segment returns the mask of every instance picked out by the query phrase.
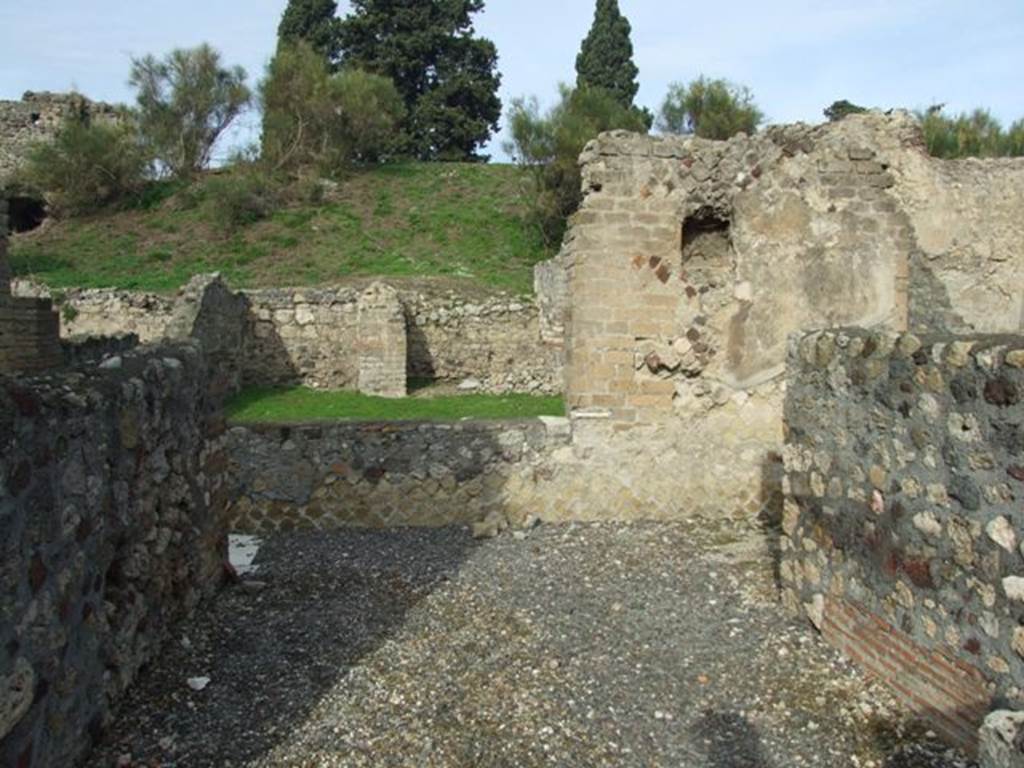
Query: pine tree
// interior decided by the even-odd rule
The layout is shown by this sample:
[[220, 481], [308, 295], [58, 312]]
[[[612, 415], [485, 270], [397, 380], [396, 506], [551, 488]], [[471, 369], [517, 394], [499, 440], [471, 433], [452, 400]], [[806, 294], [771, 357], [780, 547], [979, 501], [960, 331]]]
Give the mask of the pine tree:
[[333, 0], [289, 0], [278, 28], [279, 45], [305, 41], [315, 50], [325, 56], [330, 63], [338, 58], [338, 34], [337, 3]]
[[497, 50], [490, 40], [475, 37], [471, 16], [483, 9], [483, 0], [352, 0], [352, 13], [341, 22], [342, 63], [392, 78], [405, 102], [408, 114], [403, 127], [408, 152], [423, 159], [471, 159], [497, 128], [502, 105], [497, 95], [500, 79], [497, 69]]
[[629, 21], [620, 13], [617, 0], [597, 0], [593, 24], [576, 59], [577, 87], [601, 88], [609, 92], [625, 107], [631, 107], [638, 88], [637, 78], [638, 70], [632, 59], [634, 50], [630, 39], [631, 29]]

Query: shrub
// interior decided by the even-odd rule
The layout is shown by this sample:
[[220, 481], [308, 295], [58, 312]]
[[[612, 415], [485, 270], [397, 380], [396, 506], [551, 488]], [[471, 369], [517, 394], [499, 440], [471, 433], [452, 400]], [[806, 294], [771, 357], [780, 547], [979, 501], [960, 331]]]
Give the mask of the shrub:
[[578, 159], [586, 143], [603, 131], [618, 129], [646, 132], [648, 123], [642, 110], [624, 107], [613, 93], [597, 88], [571, 88], [562, 85], [560, 102], [545, 115], [541, 115], [536, 98], [514, 100], [509, 115], [511, 139], [505, 149], [531, 172], [534, 182], [533, 214], [546, 244], [553, 248], [561, 241], [568, 217], [577, 210], [582, 198], [581, 183]]
[[250, 103], [251, 93], [245, 84], [246, 72], [240, 67], [226, 68], [221, 65], [220, 54], [206, 43], [192, 49], [175, 49], [161, 61], [150, 55], [133, 60], [129, 82], [137, 90], [138, 120], [140, 135], [159, 164], [157, 170], [179, 178], [189, 178], [208, 166], [214, 146], [224, 131]]
[[405, 113], [405, 108], [401, 97], [391, 80], [385, 77], [354, 69], [346, 69], [331, 78], [329, 83], [332, 100], [337, 109], [337, 140], [347, 162], [375, 162], [395, 149], [398, 138], [398, 127]]
[[231, 232], [266, 218], [282, 205], [281, 185], [258, 165], [240, 164], [207, 180], [204, 185], [203, 198], [212, 221], [222, 231]]
[[747, 87], [735, 84], [723, 79], [709, 79], [702, 75], [688, 84], [672, 83], [660, 110], [657, 126], [664, 133], [691, 134], [702, 138], [724, 140], [742, 132], [752, 135], [765, 117], [754, 102], [752, 93]]
[[852, 114], [859, 114], [867, 112], [867, 108], [851, 102], [845, 99], [834, 101], [829, 107], [823, 109], [823, 113], [830, 122], [836, 122]]
[[336, 172], [354, 163], [378, 160], [391, 152], [398, 135], [398, 127], [404, 113], [404, 105], [394, 85], [387, 78], [349, 69], [332, 76], [325, 58], [307, 44], [301, 42], [294, 45], [282, 46], [271, 62], [260, 90], [264, 116], [262, 142], [262, 157], [272, 168], [294, 172], [304, 168], [317, 168], [326, 172]]
[[95, 123], [83, 114], [75, 114], [65, 119], [52, 142], [39, 143], [30, 150], [21, 178], [23, 183], [44, 193], [53, 211], [60, 214], [74, 215], [90, 212], [125, 198], [142, 188], [147, 160], [126, 117], [120, 124]]
[[1008, 131], [1004, 131], [1000, 123], [989, 111], [980, 108], [970, 112], [948, 117], [943, 110], [943, 105], [936, 105], [916, 114], [921, 121], [926, 147], [931, 156], [946, 158], [1020, 156], [1024, 155], [1024, 121], [1016, 121]]

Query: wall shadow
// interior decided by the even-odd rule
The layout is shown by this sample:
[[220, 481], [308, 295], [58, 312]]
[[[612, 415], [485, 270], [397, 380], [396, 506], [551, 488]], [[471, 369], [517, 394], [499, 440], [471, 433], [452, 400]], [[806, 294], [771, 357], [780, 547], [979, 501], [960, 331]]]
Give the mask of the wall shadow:
[[911, 332], [920, 333], [933, 333], [942, 331], [953, 333], [969, 333], [974, 330], [954, 308], [947, 287], [935, 274], [934, 270], [925, 263], [923, 254], [917, 252], [910, 257], [909, 302], [909, 324]]
[[765, 538], [772, 561], [773, 580], [777, 589], [781, 589], [781, 543], [784, 502], [783, 486], [784, 468], [782, 455], [776, 452], [769, 452], [762, 461], [761, 470], [760, 495], [762, 506], [757, 518], [758, 523]]
[[696, 741], [705, 743], [707, 752], [707, 768], [774, 768], [773, 764], [765, 754], [761, 745], [761, 738], [757, 729], [746, 717], [734, 712], [724, 712], [708, 709], [691, 725], [690, 729]]
[[[453, 527], [432, 529], [305, 531], [268, 537], [256, 560], [260, 570], [225, 589], [219, 596], [202, 607], [193, 620], [181, 627], [157, 660], [144, 670], [117, 709], [115, 719], [85, 765], [106, 768], [122, 754], [132, 754], [132, 765], [176, 764], [196, 767], [246, 764], [266, 757], [295, 734], [321, 703], [363, 659], [396, 634], [410, 612], [436, 589], [454, 578], [477, 544], [466, 529]], [[188, 677], [210, 676], [209, 687], [197, 692], [186, 687]], [[339, 739], [330, 748], [344, 754], [344, 743]], [[335, 694], [344, 707], [344, 692]]]
[[276, 324], [259, 322], [251, 302], [247, 299], [247, 307], [242, 344], [240, 370], [240, 382], [242, 387], [277, 388], [295, 386], [301, 383], [302, 377], [294, 361], [278, 331]]
[[434, 380], [437, 376], [436, 365], [431, 351], [429, 342], [423, 329], [415, 323], [407, 310], [406, 319], [407, 359], [407, 375], [408, 379], [427, 380]]

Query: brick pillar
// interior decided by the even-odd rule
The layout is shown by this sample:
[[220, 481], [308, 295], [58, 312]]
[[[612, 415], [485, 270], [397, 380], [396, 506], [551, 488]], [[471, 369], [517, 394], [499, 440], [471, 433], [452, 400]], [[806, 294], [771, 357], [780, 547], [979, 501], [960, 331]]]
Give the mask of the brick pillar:
[[7, 201], [0, 196], [0, 373], [36, 373], [62, 365], [63, 355], [59, 338], [59, 316], [53, 310], [51, 299], [20, 299], [12, 297], [10, 291], [10, 271], [7, 256]]
[[388, 397], [402, 397], [406, 396], [407, 344], [405, 314], [396, 290], [381, 283], [374, 283], [360, 295], [357, 306], [358, 390], [364, 394]]
[[7, 200], [0, 195], [0, 297], [10, 296], [10, 271], [7, 254]]

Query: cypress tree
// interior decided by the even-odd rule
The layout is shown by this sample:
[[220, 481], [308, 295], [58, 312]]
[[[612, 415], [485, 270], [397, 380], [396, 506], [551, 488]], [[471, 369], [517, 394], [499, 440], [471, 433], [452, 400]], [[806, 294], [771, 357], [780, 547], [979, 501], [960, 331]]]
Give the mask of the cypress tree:
[[492, 41], [475, 36], [471, 16], [483, 9], [483, 0], [351, 0], [352, 13], [341, 22], [342, 63], [391, 78], [405, 101], [407, 116], [403, 126], [407, 151], [422, 159], [474, 159], [479, 146], [487, 141], [497, 126], [501, 113], [501, 103], [497, 95], [500, 79], [497, 69], [497, 51]]
[[338, 34], [337, 3], [333, 0], [289, 0], [278, 28], [278, 37], [279, 45], [304, 41], [321, 54], [330, 62], [334, 62], [338, 56]]
[[608, 91], [626, 108], [631, 108], [638, 89], [637, 77], [639, 71], [632, 59], [634, 50], [630, 39], [631, 29], [630, 23], [620, 12], [617, 0], [597, 0], [593, 24], [582, 45], [576, 60], [577, 87], [596, 87]]

